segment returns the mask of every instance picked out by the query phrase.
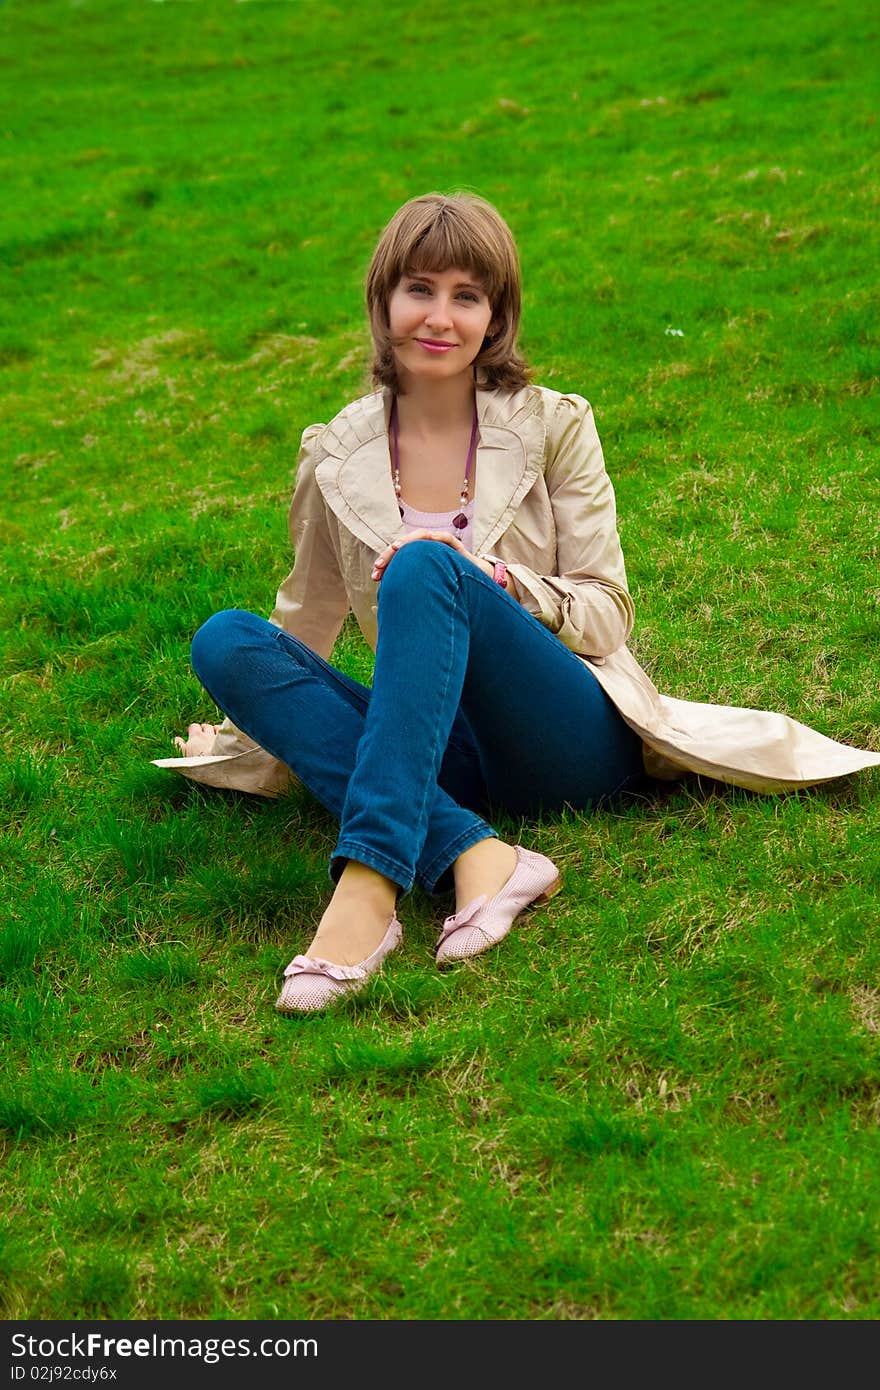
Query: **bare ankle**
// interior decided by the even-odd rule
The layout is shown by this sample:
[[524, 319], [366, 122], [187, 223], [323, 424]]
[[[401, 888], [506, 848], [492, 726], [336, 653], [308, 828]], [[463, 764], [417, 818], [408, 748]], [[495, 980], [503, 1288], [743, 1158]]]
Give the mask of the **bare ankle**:
[[400, 892], [400, 886], [369, 866], [353, 861], [348, 861], [339, 878], [334, 893], [334, 900], [337, 896], [342, 900], [353, 898], [363, 899], [382, 907], [388, 906], [389, 910], [393, 910]]
[[367, 866], [350, 861], [341, 874], [314, 938], [306, 953], [343, 965], [359, 964], [376, 949], [388, 929], [400, 889], [398, 885]]
[[495, 837], [488, 837], [465, 850], [454, 863], [453, 870], [457, 911], [480, 895], [492, 897], [499, 891], [515, 869], [517, 860], [515, 847]]

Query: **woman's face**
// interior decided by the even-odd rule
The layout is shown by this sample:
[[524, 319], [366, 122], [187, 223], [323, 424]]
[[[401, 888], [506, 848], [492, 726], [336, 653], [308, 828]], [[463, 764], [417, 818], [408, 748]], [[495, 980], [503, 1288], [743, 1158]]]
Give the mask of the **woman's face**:
[[403, 277], [391, 294], [388, 307], [390, 327], [398, 369], [429, 379], [445, 380], [467, 370], [479, 352], [492, 319], [492, 308], [484, 288], [472, 272], [458, 268], [437, 272], [421, 272]]

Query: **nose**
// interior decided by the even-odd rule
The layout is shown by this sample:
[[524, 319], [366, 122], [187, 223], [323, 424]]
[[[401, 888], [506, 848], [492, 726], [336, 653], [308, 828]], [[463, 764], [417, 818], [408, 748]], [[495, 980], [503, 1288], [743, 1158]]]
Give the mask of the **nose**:
[[447, 328], [452, 326], [451, 306], [448, 297], [438, 292], [432, 298], [425, 317], [426, 324], [434, 328]]

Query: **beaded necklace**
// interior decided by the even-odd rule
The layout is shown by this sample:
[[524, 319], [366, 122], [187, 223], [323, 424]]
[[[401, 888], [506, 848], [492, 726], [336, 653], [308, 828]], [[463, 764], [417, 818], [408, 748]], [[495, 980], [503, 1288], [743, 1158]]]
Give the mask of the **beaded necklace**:
[[[469, 522], [465, 512], [469, 498], [470, 474], [474, 458], [478, 426], [477, 408], [475, 403], [470, 441], [462, 489], [460, 495], [460, 511], [453, 519], [452, 524], [458, 532], [464, 530]], [[399, 433], [396, 395], [392, 402], [389, 426], [392, 444], [392, 475], [393, 485], [401, 518], [404, 514], [401, 499], [399, 459]]]

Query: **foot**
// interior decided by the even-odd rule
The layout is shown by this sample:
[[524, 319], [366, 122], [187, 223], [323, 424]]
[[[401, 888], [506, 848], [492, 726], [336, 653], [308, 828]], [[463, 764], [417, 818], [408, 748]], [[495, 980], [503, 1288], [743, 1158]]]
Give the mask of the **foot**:
[[518, 916], [533, 904], [549, 899], [561, 886], [558, 868], [546, 856], [515, 846], [514, 851], [515, 867], [499, 890], [492, 897], [482, 893], [444, 921], [435, 960], [441, 966], [480, 954], [498, 943], [507, 935]]
[[294, 957], [285, 970], [282, 990], [276, 1002], [276, 1009], [287, 1014], [312, 1014], [320, 1011], [363, 989], [371, 975], [380, 970], [385, 957], [399, 946], [402, 938], [402, 930], [396, 914], [392, 914], [388, 927], [377, 949], [367, 957], [355, 965], [339, 965], [323, 959], [300, 955]]
[[508, 880], [518, 865], [516, 847], [491, 836], [478, 842], [460, 855], [453, 865], [455, 889], [456, 911], [460, 910], [475, 899], [483, 895], [490, 899], [496, 895]]
[[402, 933], [395, 909], [399, 886], [366, 866], [350, 860], [346, 866], [306, 954], [294, 957], [285, 970], [285, 980], [275, 1007], [282, 1012], [302, 1014], [317, 1012], [362, 988], [370, 975], [379, 970], [385, 957], [400, 944]]
[[350, 861], [345, 867], [315, 935], [306, 952], [307, 956], [347, 966], [359, 964], [375, 952], [388, 930], [400, 889], [398, 885], [365, 865]]

